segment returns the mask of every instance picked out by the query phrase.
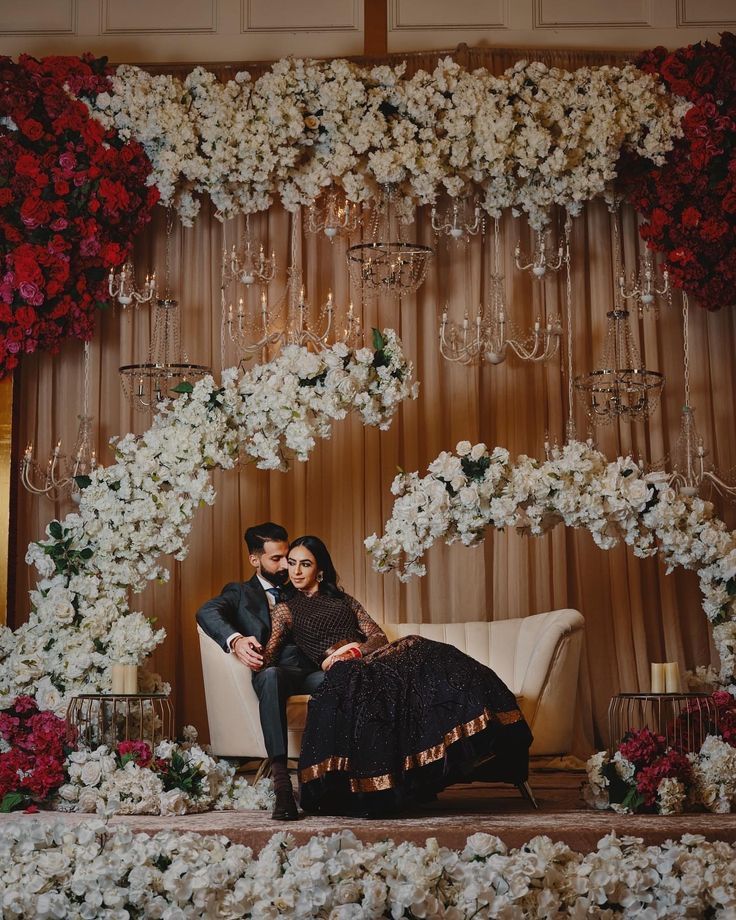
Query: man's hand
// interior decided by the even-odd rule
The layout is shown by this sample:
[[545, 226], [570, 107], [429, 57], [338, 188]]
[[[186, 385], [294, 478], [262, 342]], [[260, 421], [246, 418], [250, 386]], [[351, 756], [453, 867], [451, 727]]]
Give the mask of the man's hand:
[[232, 642], [231, 649], [238, 659], [250, 669], [255, 671], [260, 670], [263, 664], [262, 647], [254, 636], [245, 637], [240, 635]]

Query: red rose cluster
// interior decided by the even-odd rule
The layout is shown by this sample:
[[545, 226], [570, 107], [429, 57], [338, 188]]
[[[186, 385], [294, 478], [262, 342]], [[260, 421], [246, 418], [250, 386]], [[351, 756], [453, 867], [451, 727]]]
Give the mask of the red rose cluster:
[[40, 711], [33, 697], [21, 696], [16, 699], [10, 708], [0, 712], [0, 736], [4, 742], [0, 749], [0, 811], [5, 812], [26, 807], [33, 802], [44, 802], [65, 780], [65, 758], [74, 746], [74, 734], [67, 722], [48, 711]]
[[89, 340], [93, 332], [95, 309], [107, 302], [107, 274], [111, 266], [121, 266], [130, 252], [132, 238], [148, 221], [159, 191], [145, 184], [152, 167], [141, 146], [135, 140], [126, 142], [92, 118], [84, 101], [110, 89], [104, 59], [64, 57], [35, 58], [23, 56], [16, 62], [0, 56], [0, 378], [17, 366], [20, 354], [42, 349], [57, 350], [61, 339], [70, 336]]
[[736, 35], [723, 32], [720, 45], [705, 42], [668, 52], [662, 46], [645, 53], [636, 62], [644, 72], [659, 75], [672, 93], [683, 97], [693, 104], [683, 120], [684, 137], [677, 140], [664, 165], [654, 168], [644, 158], [622, 157], [618, 171], [626, 198], [649, 220], [640, 231], [650, 248], [664, 253], [671, 280], [677, 286], [697, 297], [703, 306], [711, 310], [736, 303]]

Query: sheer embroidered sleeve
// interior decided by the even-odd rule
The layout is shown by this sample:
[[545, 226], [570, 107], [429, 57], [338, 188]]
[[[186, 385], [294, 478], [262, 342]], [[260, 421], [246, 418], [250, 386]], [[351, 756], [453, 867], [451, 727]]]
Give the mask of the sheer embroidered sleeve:
[[366, 641], [360, 644], [360, 649], [363, 656], [364, 656], [389, 643], [387, 637], [381, 628], [369, 615], [360, 603], [355, 598], [351, 598], [351, 606], [356, 616], [360, 632], [364, 635]]
[[263, 668], [271, 666], [277, 658], [280, 651], [291, 633], [292, 625], [291, 611], [286, 603], [279, 603], [271, 609], [271, 621], [272, 625], [270, 637], [263, 651]]

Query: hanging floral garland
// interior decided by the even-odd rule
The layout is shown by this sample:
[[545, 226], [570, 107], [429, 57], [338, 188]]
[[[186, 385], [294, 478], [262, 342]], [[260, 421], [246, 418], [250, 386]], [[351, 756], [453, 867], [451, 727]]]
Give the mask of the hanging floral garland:
[[[31, 594], [32, 610], [28, 621], [15, 631], [0, 628], [0, 710], [22, 694], [35, 697], [41, 707], [62, 715], [74, 694], [110, 690], [112, 662], [141, 663], [165, 637], [141, 612], [129, 612], [129, 593], [141, 593], [149, 580], [169, 578], [159, 559], [166, 554], [184, 560], [193, 513], [201, 503], [212, 504], [216, 496], [209, 475], [214, 466], [230, 470], [241, 455], [263, 469], [286, 469], [291, 458], [306, 460], [318, 439], [330, 437], [332, 423], [355, 411], [365, 425], [388, 428], [402, 400], [418, 395], [411, 364], [405, 359], [399, 339], [392, 330], [374, 331], [374, 347], [351, 351], [341, 342], [318, 355], [294, 344], [284, 349], [274, 361], [239, 375], [236, 368], [225, 371], [219, 387], [210, 375], [195, 385], [180, 384], [180, 396], [157, 413], [152, 427], [141, 436], [129, 434], [115, 443], [116, 462], [81, 478], [82, 493], [78, 511], [48, 525], [47, 539], [30, 545], [25, 561], [35, 565], [41, 577]], [[161, 686], [156, 682], [144, 685], [147, 691]]]
[[107, 301], [107, 274], [111, 266], [122, 265], [130, 250], [132, 237], [146, 224], [160, 193], [146, 183], [152, 167], [140, 144], [133, 139], [123, 140], [115, 130], [107, 130], [91, 115], [87, 104], [110, 87], [104, 62], [86, 58], [47, 58], [40, 61], [22, 55], [17, 63], [6, 57], [0, 58], [0, 378], [14, 369], [21, 354], [41, 349], [57, 350], [60, 341], [69, 335], [87, 340], [93, 333], [96, 309]]
[[713, 505], [697, 497], [682, 496], [670, 488], [664, 473], [644, 474], [630, 457], [610, 461], [590, 444], [574, 441], [555, 451], [550, 459], [542, 462], [523, 455], [513, 463], [507, 450], [497, 447], [490, 452], [484, 444], [458, 443], [455, 453], [443, 452], [429, 465], [427, 476], [405, 472], [396, 477], [391, 488], [397, 498], [382, 537], [372, 534], [365, 542], [377, 572], [396, 571], [401, 581], [426, 572], [420, 557], [440, 538], [449, 544], [459, 541], [468, 546], [482, 542], [487, 528], [513, 527], [527, 534], [542, 535], [559, 523], [588, 529], [599, 548], [610, 549], [622, 540], [642, 559], [660, 553], [670, 570], [678, 566], [697, 571], [706, 615], [711, 623], [721, 665], [720, 681], [731, 692], [736, 692], [736, 534], [715, 516]]
[[534, 226], [541, 226], [555, 203], [576, 214], [585, 202], [610, 190], [622, 149], [660, 165], [680, 132], [679, 123], [688, 104], [666, 93], [662, 82], [633, 66], [585, 68], [570, 72], [524, 60], [497, 77], [482, 69], [470, 73], [447, 57], [430, 73], [422, 71], [404, 80], [405, 65], [364, 68], [344, 60], [320, 61], [289, 59], [278, 61], [254, 83], [246, 71], [224, 84], [199, 66], [182, 81], [170, 75], [153, 76], [135, 66], [120, 66], [112, 77], [112, 92], [99, 94], [91, 104], [94, 115], [124, 138], [138, 139], [148, 153], [162, 201], [176, 207], [184, 224], [191, 224], [205, 194], [210, 196], [221, 217], [264, 210], [278, 198], [288, 210], [312, 203], [328, 185], [338, 185], [356, 203], [376, 196], [386, 183], [396, 187], [398, 208], [407, 214], [417, 205], [433, 203], [443, 191], [455, 197], [479, 186], [484, 208], [493, 216], [512, 206], [527, 213]]
[[660, 77], [672, 92], [692, 103], [682, 122], [683, 136], [676, 140], [664, 163], [654, 165], [641, 158], [624, 157], [619, 170], [628, 199], [648, 220], [641, 228], [641, 235], [652, 249], [664, 253], [666, 265], [674, 284], [697, 297], [702, 307], [713, 310], [736, 303], [736, 35], [723, 32], [720, 45], [705, 42], [668, 52], [661, 46], [639, 57], [638, 65], [646, 72]]

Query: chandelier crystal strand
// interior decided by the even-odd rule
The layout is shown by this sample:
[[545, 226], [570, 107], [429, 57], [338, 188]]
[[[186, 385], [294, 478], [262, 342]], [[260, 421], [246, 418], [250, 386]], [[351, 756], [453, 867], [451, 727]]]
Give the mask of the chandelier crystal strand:
[[621, 276], [622, 254], [618, 206], [611, 207], [613, 220], [614, 260], [614, 308], [607, 313], [607, 328], [602, 365], [586, 374], [575, 377], [575, 387], [593, 424], [609, 424], [615, 419], [627, 421], [645, 421], [658, 408], [664, 383], [664, 374], [644, 367], [632, 336], [629, 311], [625, 308], [618, 280]]
[[671, 481], [683, 495], [694, 496], [698, 494], [702, 486], [705, 482], [728, 500], [736, 500], [736, 483], [721, 476], [706, 460], [709, 452], [704, 445], [704, 440], [698, 432], [695, 420], [694, 410], [690, 403], [689, 358], [689, 302], [687, 293], [682, 291], [684, 393], [685, 399], [682, 411], [679, 436], [675, 448]]
[[538, 362], [549, 360], [557, 353], [562, 332], [559, 320], [549, 318], [543, 323], [541, 317], [537, 317], [532, 331], [525, 340], [520, 338], [509, 318], [505, 303], [504, 277], [501, 271], [500, 232], [500, 219], [494, 217], [492, 258], [489, 274], [489, 296], [486, 308], [480, 307], [473, 322], [473, 332], [467, 309], [460, 330], [449, 321], [447, 306], [442, 314], [439, 330], [439, 346], [442, 356], [449, 361], [468, 365], [481, 358], [494, 366], [505, 362], [509, 349], [523, 361]]
[[[565, 436], [567, 444], [577, 439], [576, 427], [574, 417], [574, 387], [573, 364], [573, 338], [574, 334], [572, 322], [572, 297], [571, 264], [570, 254], [568, 245], [566, 264], [566, 306], [567, 340], [566, 344], [567, 356], [568, 413]], [[572, 223], [572, 219], [569, 212], [566, 218], [566, 231], [569, 245], [569, 233]], [[569, 231], [567, 228], [569, 223]]]
[[[347, 261], [352, 281], [370, 296], [376, 296], [382, 293], [401, 296], [412, 296], [424, 282], [434, 251], [431, 247], [416, 243], [405, 242], [392, 239], [392, 217], [391, 200], [396, 191], [387, 185], [383, 195], [383, 209], [385, 213], [385, 241], [363, 242], [349, 247], [346, 254]], [[373, 225], [376, 236], [380, 222], [374, 214]]]
[[26, 490], [35, 495], [42, 495], [53, 501], [58, 501], [67, 496], [78, 503], [82, 485], [77, 478], [89, 476], [97, 464], [95, 451], [92, 446], [92, 427], [93, 417], [89, 414], [90, 356], [90, 343], [85, 341], [84, 346], [82, 400], [82, 413], [78, 416], [79, 424], [77, 434], [70, 458], [61, 453], [61, 439], [57, 442], [43, 471], [33, 459], [33, 444], [28, 445], [21, 460], [20, 475], [21, 483]]
[[172, 394], [190, 391], [195, 382], [211, 372], [209, 367], [189, 362], [187, 354], [181, 352], [179, 302], [171, 296], [171, 241], [173, 230], [173, 209], [167, 210], [165, 261], [165, 285], [164, 296], [156, 299], [147, 362], [124, 365], [118, 369], [124, 394], [134, 408], [143, 412], [150, 411]]

